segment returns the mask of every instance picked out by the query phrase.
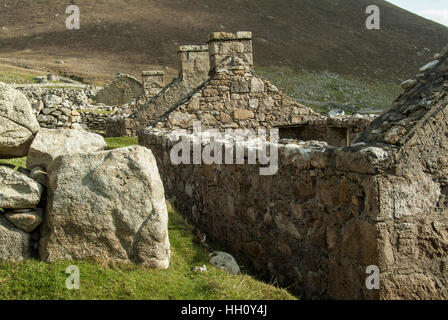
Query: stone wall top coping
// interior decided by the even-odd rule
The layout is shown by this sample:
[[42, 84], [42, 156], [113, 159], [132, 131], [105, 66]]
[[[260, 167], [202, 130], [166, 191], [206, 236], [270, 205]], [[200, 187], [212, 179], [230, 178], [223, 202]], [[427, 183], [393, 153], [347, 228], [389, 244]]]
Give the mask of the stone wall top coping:
[[197, 46], [199, 45], [183, 45], [179, 47], [178, 52], [208, 52], [209, 49], [207, 45]]
[[119, 74], [112, 83], [123, 80], [131, 80], [136, 82], [141, 85], [142, 85], [142, 82], [133, 76], [132, 76], [128, 74]]
[[332, 116], [311, 116], [306, 119], [302, 122], [298, 123], [280, 125], [277, 127], [284, 128], [291, 128], [303, 126], [314, 125], [326, 125], [346, 127], [348, 124], [352, 124], [370, 122], [374, 120], [378, 115], [362, 115], [358, 116], [354, 115], [355, 116], [340, 116], [336, 117]]
[[233, 143], [233, 149], [237, 146], [243, 146], [245, 154], [249, 150], [260, 150], [267, 145], [277, 147], [280, 159], [282, 165], [290, 164], [296, 166], [301, 169], [308, 169], [315, 168], [320, 169], [331, 168], [342, 171], [361, 173], [374, 174], [379, 166], [390, 158], [390, 150], [368, 144], [358, 144], [352, 147], [333, 147], [322, 141], [299, 141], [295, 142], [287, 141], [271, 142], [258, 139], [251, 139], [238, 142], [232, 136], [228, 136], [218, 139], [211, 138], [207, 134], [195, 135], [188, 133], [177, 133], [176, 137], [172, 137], [172, 132], [150, 128], [140, 131], [139, 135], [146, 137], [144, 140], [151, 141], [150, 144], [159, 145], [169, 148], [178, 143], [182, 137], [187, 137], [191, 143], [197, 141], [201, 143], [201, 146], [205, 146], [214, 141], [221, 143]]
[[151, 71], [142, 71], [142, 75], [145, 76], [155, 76], [164, 75], [164, 71], [158, 70], [155, 70]]
[[235, 33], [223, 32], [216, 32], [210, 33], [208, 37], [208, 41], [219, 41], [240, 40], [251, 40], [252, 38], [252, 32], [248, 31], [239, 31]]

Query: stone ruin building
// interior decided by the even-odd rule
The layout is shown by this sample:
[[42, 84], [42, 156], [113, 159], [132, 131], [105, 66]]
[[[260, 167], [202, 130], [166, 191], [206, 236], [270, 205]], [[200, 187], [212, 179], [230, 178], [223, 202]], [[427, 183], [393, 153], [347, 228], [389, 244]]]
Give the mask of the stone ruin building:
[[280, 137], [298, 140], [322, 140], [337, 146], [343, 146], [351, 144], [373, 119], [368, 116], [326, 117], [316, 113], [285, 95], [269, 82], [256, 75], [253, 68], [252, 32], [227, 33], [217, 32], [209, 35], [208, 46], [180, 46], [179, 51], [179, 76], [153, 98], [140, 107], [130, 115], [117, 119], [111, 119], [107, 125], [107, 136], [137, 135], [138, 130], [149, 125], [166, 129], [191, 128], [193, 121], [201, 121], [202, 125], [224, 130], [228, 128], [279, 128]]
[[[168, 267], [170, 256], [165, 195], [181, 213], [215, 244], [235, 257], [241, 266], [268, 281], [273, 280], [307, 299], [448, 299], [448, 94], [448, 48], [436, 60], [421, 68], [417, 76], [403, 84], [405, 91], [385, 113], [375, 119], [360, 116], [325, 117], [289, 98], [272, 84], [256, 75], [253, 69], [252, 36], [250, 32], [224, 33], [211, 33], [207, 46], [184, 46], [179, 48], [180, 74], [163, 88], [163, 75], [161, 71], [143, 72], [140, 94], [146, 93], [149, 99], [129, 116], [108, 121], [106, 125], [110, 135], [138, 135], [140, 146], [104, 151], [106, 144], [101, 136], [81, 130], [39, 128], [30, 104], [23, 95], [1, 85], [0, 119], [7, 130], [0, 133], [0, 158], [27, 156], [30, 172], [22, 173], [4, 166], [0, 168], [0, 178], [15, 184], [2, 183], [1, 207], [8, 210], [5, 216], [0, 215], [0, 259], [19, 261], [35, 256], [48, 262], [65, 257], [84, 260], [103, 255], [113, 261], [129, 261], [164, 269]], [[172, 134], [177, 128], [186, 130], [180, 138], [186, 139], [193, 159], [198, 140], [202, 150], [231, 141], [232, 163], [173, 164], [170, 157], [176, 143]], [[193, 122], [199, 120], [204, 128], [227, 129], [278, 128], [281, 140], [277, 141], [234, 141], [227, 136], [223, 143], [192, 134]], [[237, 148], [242, 148], [245, 162], [253, 150], [278, 152], [277, 171], [270, 175], [259, 174], [263, 164], [238, 164], [235, 158]], [[33, 215], [40, 221], [32, 226], [43, 225], [42, 234], [30, 229], [20, 231], [9, 223], [21, 215]], [[366, 284], [371, 270], [379, 269], [379, 288], [368, 288]], [[28, 186], [28, 193], [17, 193], [13, 185]], [[107, 237], [99, 239], [98, 234], [106, 229]], [[155, 220], [153, 224], [144, 223], [150, 218]]]
[[[237, 258], [239, 262], [266, 280], [272, 279], [307, 298], [355, 299], [448, 299], [448, 219], [447, 212], [448, 128], [447, 124], [448, 56], [447, 51], [436, 61], [422, 68], [416, 79], [410, 80], [405, 92], [393, 104], [391, 108], [371, 123], [354, 117], [334, 122], [291, 100], [271, 84], [252, 73], [251, 33], [241, 32], [236, 34], [214, 33], [209, 36], [210, 74], [208, 79], [147, 127], [139, 132], [139, 144], [150, 148], [155, 155], [168, 198], [172, 200], [176, 208], [212, 240]], [[271, 143], [263, 142], [267, 149], [278, 148], [278, 172], [273, 175], [259, 175], [259, 165], [235, 164], [172, 164], [169, 153], [178, 142], [171, 139], [172, 129], [187, 129], [190, 133], [193, 120], [200, 120], [204, 126], [219, 128], [236, 128], [279, 127], [284, 135], [308, 141]], [[369, 266], [377, 266], [380, 272], [380, 289], [366, 287]], [[192, 145], [198, 138], [187, 132], [184, 136]], [[200, 142], [203, 148], [215, 142], [201, 138]], [[243, 144], [246, 156], [253, 146]], [[313, 140], [327, 140], [328, 144]]]
[[96, 103], [102, 103], [108, 105], [119, 106], [127, 103], [133, 99], [143, 96], [144, 90], [142, 82], [131, 76], [126, 74], [117, 74], [116, 79], [112, 83], [105, 87], [96, 94]]
[[146, 126], [159, 117], [173, 106], [173, 105], [186, 96], [208, 78], [209, 66], [208, 46], [202, 46], [188, 45], [186, 46], [180, 46], [178, 51], [179, 67], [179, 74], [165, 87], [153, 97], [140, 106], [128, 117], [124, 117], [117, 119], [111, 119], [106, 125], [107, 136], [136, 136], [137, 130]]

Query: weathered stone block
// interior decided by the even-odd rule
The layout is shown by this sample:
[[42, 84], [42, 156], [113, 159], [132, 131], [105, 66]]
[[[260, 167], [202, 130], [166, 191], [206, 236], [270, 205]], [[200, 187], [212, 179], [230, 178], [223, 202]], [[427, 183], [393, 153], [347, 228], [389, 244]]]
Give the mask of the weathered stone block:
[[168, 216], [164, 194], [164, 190], [154, 158], [150, 150], [139, 146], [125, 148], [93, 153], [68, 155], [59, 157], [49, 167], [48, 203], [46, 212], [44, 233], [40, 243], [40, 255], [44, 261], [66, 260], [84, 260], [89, 259], [139, 263], [147, 266], [165, 269], [169, 265], [170, 249], [168, 235]]

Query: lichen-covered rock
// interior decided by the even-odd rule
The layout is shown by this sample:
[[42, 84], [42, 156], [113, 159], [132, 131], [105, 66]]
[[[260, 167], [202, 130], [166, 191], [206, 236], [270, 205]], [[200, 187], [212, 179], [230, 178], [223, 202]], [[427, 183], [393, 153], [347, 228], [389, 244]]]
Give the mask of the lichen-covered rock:
[[103, 150], [107, 145], [103, 137], [97, 134], [79, 130], [63, 129], [42, 129], [36, 136], [30, 148], [27, 160], [27, 168], [32, 169], [39, 166], [45, 169], [54, 159], [61, 155], [65, 155], [79, 153], [85, 153]]
[[29, 147], [35, 134], [39, 131], [39, 125], [33, 113], [32, 107], [26, 97], [20, 92], [0, 82], [0, 158], [8, 158], [21, 157], [26, 155]]
[[30, 240], [30, 235], [16, 228], [0, 214], [0, 262], [17, 262], [22, 261], [31, 257]]
[[18, 212], [10, 211], [5, 214], [5, 217], [14, 225], [21, 230], [29, 233], [36, 229], [42, 222], [43, 218], [43, 210], [40, 208], [35, 208], [37, 209], [26, 212]]
[[43, 186], [36, 181], [19, 172], [7, 167], [0, 166], [0, 208], [20, 209], [23, 208], [35, 208], [40, 201], [43, 190]]
[[50, 261], [64, 259], [83, 260], [87, 259], [108, 260], [123, 262], [133, 262], [156, 268], [167, 268], [169, 264], [170, 250], [167, 225], [168, 217], [163, 186], [153, 154], [148, 148], [133, 146], [114, 150], [84, 154], [76, 154], [58, 157], [48, 168], [48, 187], [49, 191], [45, 226], [40, 244], [40, 255], [43, 260]]
[[216, 267], [220, 269], [225, 271], [226, 273], [234, 275], [239, 274], [240, 274], [240, 269], [236, 261], [233, 256], [227, 253], [219, 251], [217, 251], [210, 254], [211, 258], [210, 259], [210, 263]]

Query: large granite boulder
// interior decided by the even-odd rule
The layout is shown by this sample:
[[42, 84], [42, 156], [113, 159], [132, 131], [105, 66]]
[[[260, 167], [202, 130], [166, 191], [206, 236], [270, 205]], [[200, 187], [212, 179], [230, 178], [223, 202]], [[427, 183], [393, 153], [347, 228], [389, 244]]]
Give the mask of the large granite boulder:
[[1, 214], [0, 215], [0, 262], [17, 262], [21, 261], [31, 258], [30, 235], [16, 228]]
[[61, 129], [41, 129], [35, 138], [30, 147], [27, 160], [27, 166], [30, 170], [36, 167], [41, 167], [45, 169], [54, 159], [61, 155], [65, 155], [79, 153], [88, 153], [103, 150], [107, 145], [103, 137], [97, 134], [81, 130]]
[[140, 146], [133, 146], [108, 151], [60, 156], [48, 166], [48, 199], [46, 217], [42, 229], [42, 238], [40, 242], [40, 256], [44, 261], [67, 260], [100, 260], [137, 263], [152, 267], [165, 269], [169, 266], [170, 248], [168, 234], [168, 217], [163, 186], [154, 156], [150, 150]]
[[34, 135], [38, 132], [40, 128], [35, 116], [34, 116], [32, 108], [26, 96], [17, 90], [10, 87], [0, 82], [0, 158], [9, 158], [22, 157], [27, 155], [28, 149], [33, 139]]
[[16, 209], [29, 208], [35, 208], [40, 201], [43, 190], [43, 186], [36, 181], [21, 173], [5, 166], [0, 166], [0, 208]]

